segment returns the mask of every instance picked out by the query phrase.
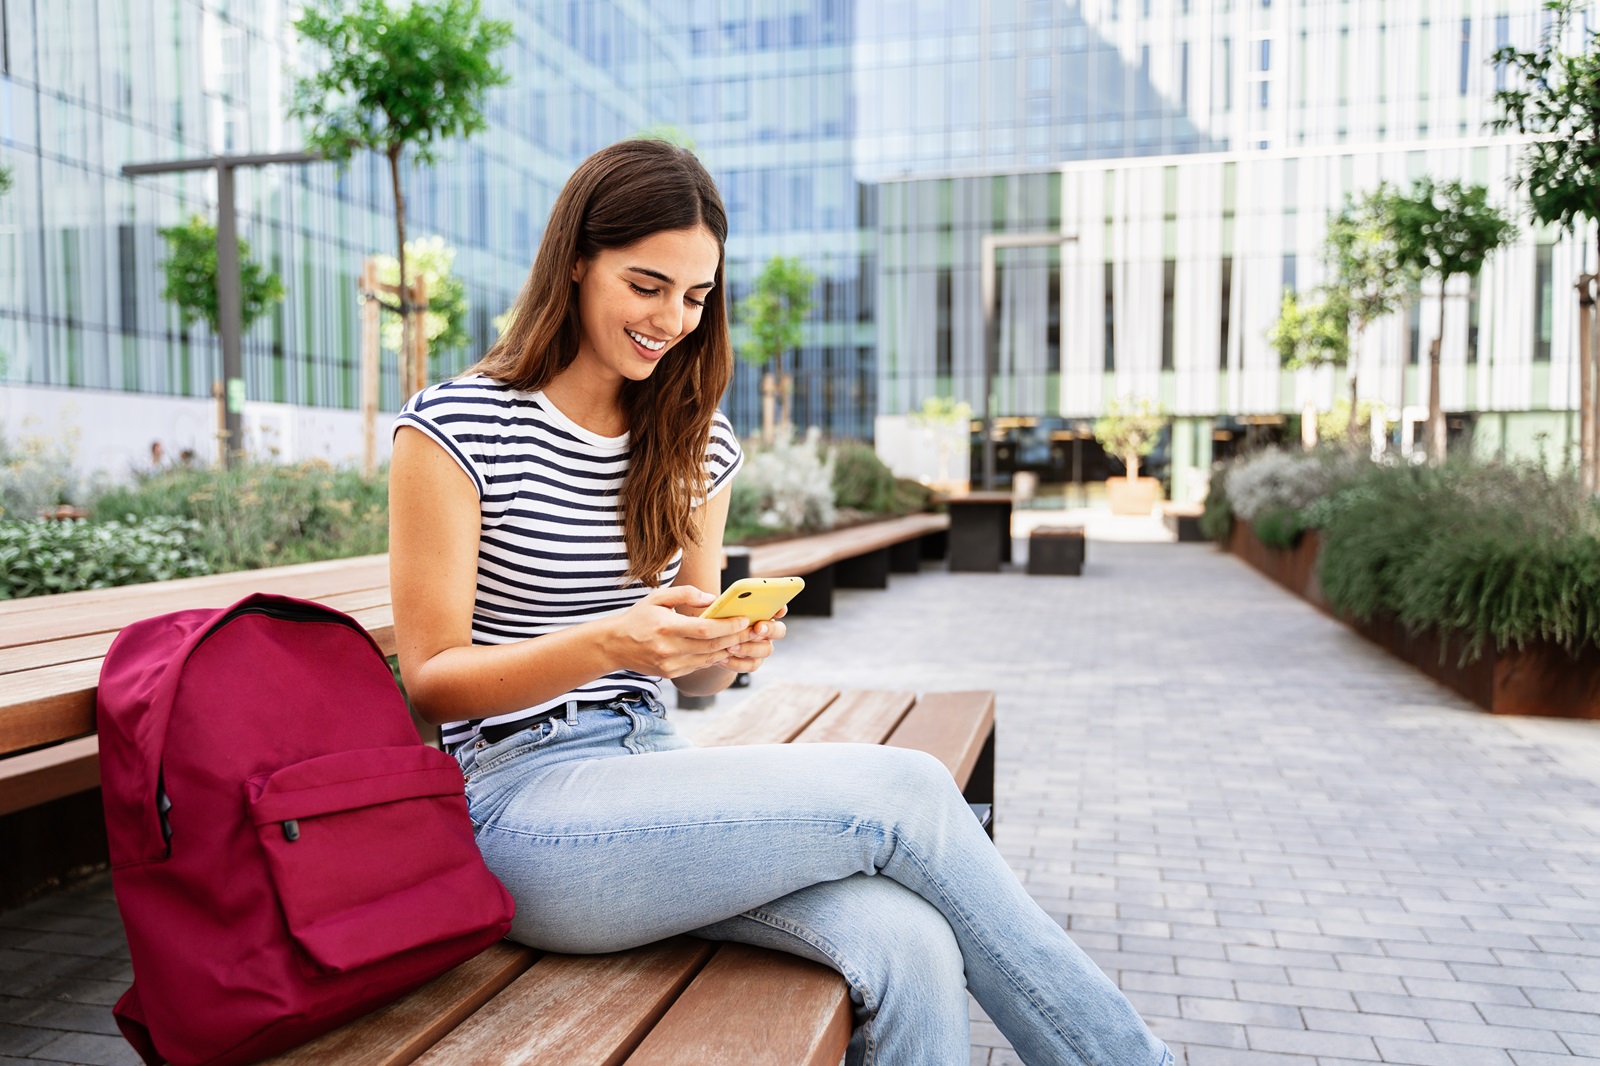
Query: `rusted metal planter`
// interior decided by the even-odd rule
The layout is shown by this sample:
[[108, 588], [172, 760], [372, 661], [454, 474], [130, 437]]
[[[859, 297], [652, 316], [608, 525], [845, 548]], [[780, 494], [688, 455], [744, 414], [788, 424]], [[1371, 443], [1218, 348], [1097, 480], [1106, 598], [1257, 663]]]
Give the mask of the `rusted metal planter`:
[[1576, 657], [1557, 645], [1541, 642], [1504, 650], [1486, 649], [1475, 661], [1461, 664], [1466, 641], [1460, 638], [1442, 639], [1435, 631], [1413, 632], [1392, 616], [1380, 616], [1363, 622], [1331, 612], [1316, 576], [1320, 542], [1316, 531], [1307, 531], [1293, 549], [1275, 549], [1262, 544], [1248, 524], [1235, 519], [1225, 548], [1282, 586], [1349, 625], [1352, 629], [1487, 711], [1495, 714], [1600, 719], [1600, 649], [1588, 648]]

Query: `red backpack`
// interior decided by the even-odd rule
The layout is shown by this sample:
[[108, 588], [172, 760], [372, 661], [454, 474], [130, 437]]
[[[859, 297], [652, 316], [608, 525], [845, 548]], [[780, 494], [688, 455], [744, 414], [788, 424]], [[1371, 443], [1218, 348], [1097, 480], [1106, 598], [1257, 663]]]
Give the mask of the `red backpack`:
[[511, 925], [512, 899], [485, 866], [475, 845], [459, 767], [450, 756], [422, 744], [380, 649], [353, 619], [317, 604], [274, 595], [253, 595], [225, 610], [187, 610], [128, 625], [113, 642], [101, 670], [97, 714], [103, 792], [116, 898], [125, 925], [136, 982], [113, 1009], [121, 1030], [148, 1063], [220, 1066], [253, 1062], [326, 1032], [420, 986], [501, 938]]

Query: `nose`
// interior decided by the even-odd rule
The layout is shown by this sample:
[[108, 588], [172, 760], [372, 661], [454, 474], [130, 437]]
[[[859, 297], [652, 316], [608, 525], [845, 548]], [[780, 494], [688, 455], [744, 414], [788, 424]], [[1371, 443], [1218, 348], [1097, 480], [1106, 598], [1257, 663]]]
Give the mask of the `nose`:
[[664, 306], [651, 316], [652, 323], [661, 331], [665, 339], [674, 339], [681, 333], [684, 319], [684, 310], [680, 302], [672, 301], [666, 301]]

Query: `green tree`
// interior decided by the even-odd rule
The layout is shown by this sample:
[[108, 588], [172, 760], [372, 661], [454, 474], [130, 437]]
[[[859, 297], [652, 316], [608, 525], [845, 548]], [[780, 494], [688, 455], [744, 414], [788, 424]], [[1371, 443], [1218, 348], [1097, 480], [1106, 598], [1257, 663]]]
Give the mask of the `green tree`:
[[1267, 332], [1268, 343], [1278, 352], [1283, 368], [1290, 370], [1328, 366], [1345, 366], [1349, 360], [1348, 313], [1339, 290], [1315, 290], [1304, 297], [1287, 288], [1283, 292], [1279, 318]]
[[1409, 193], [1395, 193], [1389, 201], [1398, 260], [1422, 276], [1438, 276], [1440, 287], [1439, 329], [1430, 351], [1427, 450], [1430, 462], [1443, 462], [1446, 448], [1446, 431], [1440, 395], [1440, 362], [1445, 319], [1445, 297], [1450, 280], [1458, 275], [1477, 276], [1488, 256], [1513, 238], [1517, 228], [1502, 212], [1488, 203], [1488, 189], [1481, 185], [1465, 185], [1459, 180], [1437, 185], [1430, 177], [1419, 178]]
[[1152, 452], [1167, 421], [1156, 405], [1147, 398], [1140, 398], [1136, 403], [1131, 400], [1110, 402], [1102, 415], [1094, 424], [1093, 432], [1096, 439], [1106, 451], [1120, 458], [1124, 463], [1128, 480], [1132, 481], [1137, 478], [1141, 459]]
[[[1546, 6], [1553, 18], [1535, 50], [1501, 47], [1490, 60], [1510, 73], [1505, 87], [1493, 95], [1500, 116], [1491, 124], [1496, 131], [1513, 130], [1536, 137], [1525, 145], [1511, 183], [1527, 195], [1533, 218], [1572, 234], [1600, 217], [1600, 30], [1590, 27], [1585, 16], [1576, 51], [1563, 51], [1575, 17], [1585, 14], [1590, 4], [1567, 0], [1551, 0]], [[1600, 490], [1600, 415], [1595, 392], [1600, 386], [1600, 351], [1595, 351], [1593, 276], [1580, 276], [1580, 434], [1583, 484], [1591, 493]]]
[[12, 185], [13, 177], [10, 168], [0, 166], [0, 196], [9, 191]]
[[[468, 306], [463, 280], [453, 275], [454, 250], [447, 245], [442, 237], [436, 236], [407, 242], [406, 251], [413, 277], [426, 281], [427, 306], [420, 319], [420, 326], [427, 341], [429, 355], [436, 358], [440, 353], [465, 346], [471, 339], [466, 327]], [[401, 323], [391, 318], [382, 327], [382, 344], [387, 349], [399, 353], [403, 340]], [[398, 285], [399, 265], [394, 257], [377, 256], [378, 279], [384, 284]]]
[[[217, 286], [217, 227], [195, 214], [187, 223], [162, 229], [158, 232], [166, 241], [168, 254], [163, 266], [165, 279], [162, 296], [176, 305], [185, 330], [196, 320], [204, 320], [214, 334], [220, 331]], [[241, 238], [238, 242], [240, 297], [240, 331], [244, 332], [284, 296], [284, 289], [279, 277], [252, 260], [248, 242]]]
[[[1324, 245], [1324, 259], [1329, 277], [1323, 288], [1329, 295], [1330, 306], [1342, 309], [1345, 315], [1345, 338], [1341, 364], [1347, 367], [1350, 410], [1359, 410], [1358, 381], [1361, 340], [1366, 329], [1374, 322], [1396, 311], [1416, 286], [1416, 274], [1401, 261], [1390, 212], [1394, 191], [1386, 182], [1375, 189], [1349, 199], [1341, 211], [1330, 217]], [[1347, 420], [1352, 447], [1357, 443], [1360, 429], [1359, 420]]]
[[[415, 0], [409, 3], [386, 0], [312, 0], [293, 24], [301, 40], [323, 50], [327, 66], [296, 79], [289, 115], [307, 122], [306, 144], [330, 159], [346, 163], [357, 150], [373, 151], [387, 158], [394, 200], [400, 299], [389, 308], [401, 317], [401, 351], [408, 351], [413, 312], [407, 291], [406, 214], [400, 163], [408, 148], [418, 163], [432, 163], [441, 141], [471, 136], [487, 127], [481, 108], [487, 91], [511, 79], [490, 57], [514, 37], [510, 22], [483, 19], [479, 0]], [[408, 394], [426, 383], [415, 379], [425, 368], [402, 369], [402, 385]]]
[[[793, 379], [784, 368], [785, 355], [800, 344], [802, 322], [812, 305], [811, 291], [816, 277], [797, 260], [780, 256], [769, 259], [756, 279], [752, 292], [741, 302], [739, 310], [746, 336], [739, 353], [746, 362], [762, 370], [762, 440], [770, 446], [778, 426], [789, 430]], [[781, 417], [775, 411], [780, 394], [782, 399]]]

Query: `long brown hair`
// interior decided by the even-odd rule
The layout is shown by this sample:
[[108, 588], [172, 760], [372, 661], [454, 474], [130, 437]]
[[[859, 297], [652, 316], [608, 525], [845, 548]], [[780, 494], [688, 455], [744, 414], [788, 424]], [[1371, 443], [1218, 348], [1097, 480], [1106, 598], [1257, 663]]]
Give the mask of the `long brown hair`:
[[719, 243], [719, 261], [698, 327], [680, 342], [644, 381], [625, 381], [621, 399], [630, 437], [630, 464], [621, 495], [621, 518], [629, 559], [628, 578], [654, 586], [678, 550], [700, 539], [691, 511], [706, 492], [705, 454], [716, 406], [731, 379], [733, 359], [724, 293], [725, 208], [710, 176], [693, 153], [661, 140], [628, 140], [607, 147], [585, 160], [568, 180], [556, 202], [529, 275], [512, 310], [508, 329], [469, 372], [479, 372], [522, 390], [541, 390], [572, 362], [578, 350], [581, 328], [573, 269], [578, 260], [592, 258], [602, 250], [625, 247], [658, 232], [705, 226]]

